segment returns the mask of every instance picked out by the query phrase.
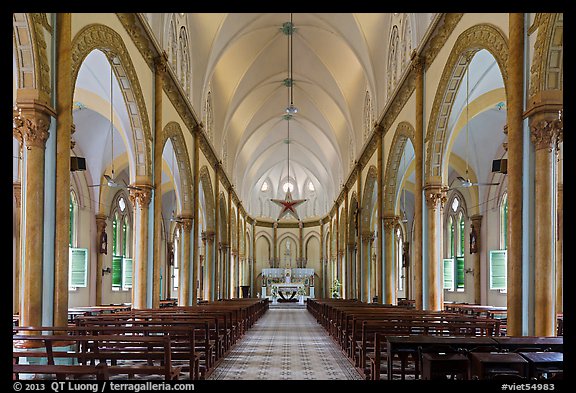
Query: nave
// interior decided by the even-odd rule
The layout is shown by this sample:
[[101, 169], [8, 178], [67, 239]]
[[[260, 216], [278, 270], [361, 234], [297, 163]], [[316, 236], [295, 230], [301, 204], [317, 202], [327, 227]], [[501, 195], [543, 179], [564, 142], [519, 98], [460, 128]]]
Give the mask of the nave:
[[272, 306], [266, 313], [253, 327], [214, 371], [208, 379], [214, 380], [360, 380], [360, 376], [336, 345], [316, 321], [309, 311], [296, 305], [281, 305], [276, 307]]

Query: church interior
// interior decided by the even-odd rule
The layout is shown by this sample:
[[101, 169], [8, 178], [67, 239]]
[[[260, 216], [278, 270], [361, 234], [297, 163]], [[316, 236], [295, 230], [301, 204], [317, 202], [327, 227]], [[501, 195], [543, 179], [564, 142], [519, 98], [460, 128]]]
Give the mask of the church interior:
[[393, 380], [462, 379], [559, 380], [563, 372], [563, 13], [13, 13], [13, 258], [13, 379], [314, 379]]

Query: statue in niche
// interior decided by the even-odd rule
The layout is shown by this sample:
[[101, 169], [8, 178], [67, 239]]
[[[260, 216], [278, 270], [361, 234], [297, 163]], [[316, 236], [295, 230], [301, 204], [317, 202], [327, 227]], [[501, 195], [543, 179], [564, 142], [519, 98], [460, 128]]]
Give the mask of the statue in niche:
[[477, 243], [477, 233], [475, 229], [474, 224], [471, 224], [470, 241], [470, 254], [473, 254], [478, 252]]
[[99, 250], [101, 254], [107, 254], [107, 234], [105, 230], [102, 230], [100, 237], [100, 250]]

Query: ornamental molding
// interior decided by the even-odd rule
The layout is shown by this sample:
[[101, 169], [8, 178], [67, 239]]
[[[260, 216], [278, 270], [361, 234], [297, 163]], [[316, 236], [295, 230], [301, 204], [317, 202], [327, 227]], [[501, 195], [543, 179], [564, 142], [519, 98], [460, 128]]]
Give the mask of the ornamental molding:
[[123, 98], [129, 108], [131, 103], [137, 108], [135, 112], [128, 110], [134, 144], [136, 161], [136, 177], [151, 177], [151, 147], [152, 136], [146, 107], [137, 74], [128, 51], [119, 33], [107, 26], [99, 24], [90, 24], [81, 29], [74, 38], [71, 45], [72, 71], [72, 86], [76, 86], [76, 82], [79, 70], [86, 56], [95, 49], [102, 51], [106, 56], [119, 83]]
[[478, 51], [484, 49], [488, 50], [496, 60], [503, 78], [505, 89], [508, 82], [507, 64], [508, 60], [508, 40], [502, 31], [495, 26], [488, 24], [479, 24], [469, 28], [459, 35], [449, 56], [436, 91], [436, 95], [433, 104], [425, 140], [428, 144], [426, 151], [426, 179], [442, 176], [442, 159], [446, 145], [448, 123], [456, 95], [468, 65], [468, 60]]

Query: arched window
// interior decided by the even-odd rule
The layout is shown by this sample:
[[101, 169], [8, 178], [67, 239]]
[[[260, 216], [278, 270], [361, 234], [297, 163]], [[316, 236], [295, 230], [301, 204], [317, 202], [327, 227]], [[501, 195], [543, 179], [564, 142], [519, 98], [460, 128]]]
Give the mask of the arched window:
[[177, 34], [175, 16], [176, 15], [172, 14], [168, 30], [168, 40], [167, 44], [168, 46], [167, 51], [168, 59], [173, 69], [173, 70], [177, 70], [176, 65], [177, 67]]
[[507, 249], [508, 217], [508, 208], [507, 193], [504, 193], [501, 200], [500, 209], [500, 249]]
[[69, 211], [70, 217], [69, 240], [69, 247], [74, 247], [76, 244], [77, 221], [78, 201], [75, 192], [72, 190], [70, 193], [70, 202]]
[[210, 88], [209, 90], [206, 97], [205, 110], [205, 120], [206, 118], [205, 125], [205, 130], [208, 138], [212, 143], [213, 141], [213, 129], [214, 117], [212, 103], [212, 98]]
[[398, 30], [398, 26], [394, 25], [392, 29], [390, 43], [389, 47], [388, 62], [388, 100], [391, 99], [391, 95], [396, 85], [397, 80], [398, 52], [398, 45], [399, 39]]
[[403, 22], [402, 52], [401, 56], [402, 58], [402, 70], [404, 70], [409, 63], [411, 59], [412, 45], [412, 28], [409, 15], [405, 13], [404, 17]]
[[112, 289], [117, 291], [121, 289], [126, 291], [132, 287], [132, 275], [133, 267], [131, 255], [132, 253], [131, 246], [132, 242], [131, 227], [131, 215], [128, 206], [126, 197], [123, 192], [118, 192], [113, 201], [111, 214], [112, 218]]
[[445, 247], [445, 257], [443, 260], [443, 288], [452, 291], [464, 291], [465, 285], [465, 212], [462, 195], [455, 192], [449, 204], [448, 212], [446, 216], [445, 237], [447, 239]]
[[188, 47], [188, 41], [186, 29], [183, 25], [180, 29], [179, 40], [179, 46], [180, 54], [179, 58], [180, 62], [180, 66], [178, 71], [180, 75], [179, 75], [183, 88], [188, 96], [190, 91], [189, 83], [190, 67]]
[[372, 129], [372, 126], [374, 122], [373, 110], [370, 92], [367, 90], [366, 92], [364, 106], [364, 131], [363, 140], [365, 141], [369, 136]]

